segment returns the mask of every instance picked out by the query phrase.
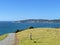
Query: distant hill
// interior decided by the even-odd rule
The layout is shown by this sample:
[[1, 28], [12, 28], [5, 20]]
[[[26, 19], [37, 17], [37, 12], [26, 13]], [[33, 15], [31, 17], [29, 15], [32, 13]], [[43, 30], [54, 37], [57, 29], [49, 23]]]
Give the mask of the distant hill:
[[52, 22], [50, 23], [56, 22], [60, 22], [60, 19], [51, 20], [43, 19], [27, 19], [29, 20], [24, 20], [16, 21], [14, 22], [23, 23], [31, 23], [38, 22], [36, 23], [43, 22], [48, 22], [46, 23]]

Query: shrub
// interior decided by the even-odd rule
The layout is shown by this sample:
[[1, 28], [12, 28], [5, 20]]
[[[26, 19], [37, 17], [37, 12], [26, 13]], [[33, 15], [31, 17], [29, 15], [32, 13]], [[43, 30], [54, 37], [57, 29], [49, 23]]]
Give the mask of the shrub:
[[33, 29], [35, 27], [30, 26], [29, 29]]

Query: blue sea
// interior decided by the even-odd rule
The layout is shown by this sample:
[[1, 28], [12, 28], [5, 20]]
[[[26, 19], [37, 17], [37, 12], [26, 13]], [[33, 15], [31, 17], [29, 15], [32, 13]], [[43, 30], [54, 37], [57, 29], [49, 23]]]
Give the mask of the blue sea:
[[7, 21], [3, 22], [5, 21], [0, 21], [0, 34], [2, 34], [14, 32], [18, 29], [21, 30], [27, 29], [28, 27], [32, 26], [36, 28], [51, 28], [60, 27], [60, 23], [22, 23], [10, 22], [5, 22]]

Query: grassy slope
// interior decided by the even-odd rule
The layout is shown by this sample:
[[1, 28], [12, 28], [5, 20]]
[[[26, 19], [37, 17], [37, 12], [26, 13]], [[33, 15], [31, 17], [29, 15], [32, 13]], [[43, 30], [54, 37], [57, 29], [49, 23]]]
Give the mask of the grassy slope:
[[5, 35], [0, 35], [0, 40], [6, 39], [5, 38], [9, 35], [7, 34], [3, 34]]
[[[58, 28], [36, 28], [34, 29], [28, 29], [24, 31], [20, 32], [17, 33], [17, 37], [19, 40], [19, 41], [18, 45], [60, 45], [60, 28], [56, 29]], [[33, 40], [29, 40], [31, 39], [29, 37], [30, 33], [32, 33], [32, 36]], [[34, 43], [35, 40], [36, 43]]]

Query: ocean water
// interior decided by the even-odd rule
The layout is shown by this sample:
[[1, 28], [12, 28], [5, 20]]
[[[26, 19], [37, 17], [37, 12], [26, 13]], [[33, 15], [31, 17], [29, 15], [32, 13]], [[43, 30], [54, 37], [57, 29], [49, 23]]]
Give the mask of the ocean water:
[[7, 22], [1, 21], [0, 24], [0, 36], [2, 34], [14, 32], [18, 29], [23, 30], [31, 26], [35, 27], [36, 28], [53, 28], [60, 27], [60, 23], [19, 23]]

